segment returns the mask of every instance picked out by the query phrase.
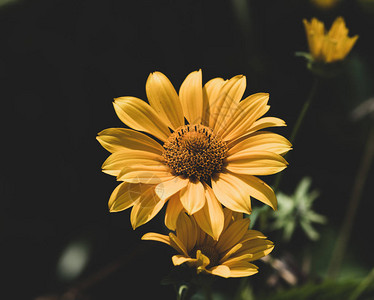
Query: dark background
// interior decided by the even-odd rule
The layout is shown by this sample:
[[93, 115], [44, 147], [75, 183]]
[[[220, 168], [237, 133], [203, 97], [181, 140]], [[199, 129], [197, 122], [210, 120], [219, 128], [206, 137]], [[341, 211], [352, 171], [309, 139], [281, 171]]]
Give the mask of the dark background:
[[[81, 299], [127, 299], [135, 293], [138, 300], [151, 296], [173, 300], [174, 292], [170, 286], [160, 286], [159, 281], [170, 271], [173, 251], [166, 246], [139, 240], [146, 231], [164, 231], [161, 214], [149, 223], [133, 232], [129, 219], [129, 210], [114, 214], [108, 212], [107, 201], [116, 184], [115, 178], [101, 173], [101, 164], [109, 154], [94, 140], [97, 133], [106, 128], [123, 126], [115, 114], [112, 104], [113, 97], [130, 95], [145, 99], [145, 82], [150, 72], [158, 70], [167, 75], [177, 89], [187, 74], [202, 67], [204, 83], [214, 77], [229, 78], [240, 73], [247, 76], [246, 96], [256, 92], [269, 92], [271, 109], [268, 115], [283, 118], [289, 126], [276, 131], [288, 137], [312, 85], [312, 74], [307, 71], [304, 59], [293, 54], [297, 51], [308, 51], [302, 20], [316, 16], [330, 26], [335, 17], [342, 14], [352, 35], [359, 34], [359, 38], [340, 76], [322, 82], [290, 157], [290, 166], [284, 173], [281, 190], [290, 194], [304, 175], [313, 177], [313, 187], [322, 192], [315, 204], [315, 210], [328, 217], [328, 225], [317, 227], [331, 244], [341, 224], [371, 122], [368, 117], [354, 122], [350, 117], [351, 111], [362, 102], [373, 96], [374, 47], [373, 43], [374, 15], [364, 1], [343, 1], [331, 11], [321, 11], [307, 1], [239, 1], [164, 1], [32, 0], [27, 1], [1, 1], [0, 16], [1, 139], [2, 159], [1, 168], [0, 249], [1, 299], [33, 299], [62, 294], [72, 287], [77, 287], [82, 295]], [[371, 191], [374, 175], [372, 169], [366, 183], [348, 249], [351, 264], [366, 269], [374, 265], [371, 243], [373, 200]], [[86, 263], [73, 275], [64, 275], [59, 267], [63, 252], [79, 244]], [[300, 250], [305, 239], [300, 238], [289, 245], [289, 252]], [[234, 289], [238, 280], [219, 281], [227, 291]], [[316, 264], [324, 265], [330, 254], [327, 250]], [[273, 175], [264, 178], [270, 185], [275, 180]], [[261, 273], [252, 279], [261, 280]], [[276, 249], [275, 255], [286, 249]], [[268, 236], [277, 244], [269, 231]]]

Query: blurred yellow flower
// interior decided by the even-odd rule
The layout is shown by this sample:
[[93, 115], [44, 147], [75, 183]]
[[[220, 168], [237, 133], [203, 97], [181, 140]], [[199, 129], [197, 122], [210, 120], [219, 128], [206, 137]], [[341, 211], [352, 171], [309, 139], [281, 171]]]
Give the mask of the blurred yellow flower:
[[348, 55], [359, 36], [348, 37], [348, 30], [342, 17], [337, 17], [327, 34], [325, 31], [324, 23], [314, 18], [309, 22], [305, 19], [303, 21], [305, 28], [309, 47], [310, 53], [314, 61], [317, 61], [326, 63], [330, 63], [342, 60]]
[[337, 5], [340, 1], [341, 0], [310, 0], [311, 3], [315, 6], [323, 10], [327, 10], [332, 8]]
[[260, 118], [269, 110], [267, 93], [258, 93], [241, 100], [246, 87], [246, 78], [240, 75], [227, 80], [215, 77], [202, 87], [202, 73], [200, 69], [189, 74], [182, 84], [178, 95], [168, 78], [160, 72], [151, 73], [146, 83], [146, 91], [149, 103], [134, 97], [121, 97], [114, 100], [114, 108], [121, 121], [136, 130], [120, 128], [110, 128], [99, 133], [97, 138], [103, 147], [112, 153], [102, 166], [103, 172], [117, 177], [117, 181], [123, 181], [113, 192], [109, 201], [109, 209], [113, 212], [119, 211], [132, 207], [130, 220], [134, 229], [154, 218], [168, 200], [165, 216], [165, 224], [174, 231], [178, 216], [184, 209], [189, 214], [194, 215], [196, 221], [202, 229], [217, 240], [223, 229], [223, 217], [222, 204], [235, 212], [251, 213], [251, 196], [276, 209], [276, 198], [272, 188], [254, 175], [268, 175], [278, 173], [288, 165], [282, 155], [291, 149], [289, 141], [280, 135], [265, 131], [257, 131], [272, 126], [285, 126], [284, 120], [272, 117]]
[[185, 263], [191, 267], [196, 268], [197, 274], [202, 272], [223, 277], [243, 277], [252, 275], [258, 272], [258, 267], [250, 262], [257, 260], [267, 255], [273, 250], [274, 246], [261, 232], [247, 229], [251, 220], [244, 218], [242, 213], [235, 213], [225, 208], [224, 211], [224, 225], [222, 233], [220, 237], [217, 241], [202, 231], [196, 223], [194, 218], [183, 213], [179, 215], [176, 227], [176, 234], [170, 233], [168, 236], [156, 233], [147, 233], [141, 238], [144, 240], [152, 240], [162, 242], [174, 248], [180, 254], [172, 256], [172, 261], [175, 266]]

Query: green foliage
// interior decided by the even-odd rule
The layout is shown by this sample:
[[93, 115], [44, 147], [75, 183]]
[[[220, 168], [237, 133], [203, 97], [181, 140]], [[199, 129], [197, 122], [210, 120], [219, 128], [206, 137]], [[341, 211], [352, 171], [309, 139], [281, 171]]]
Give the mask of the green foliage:
[[[327, 281], [320, 284], [312, 284], [314, 283], [307, 284], [301, 287], [297, 287], [287, 290], [279, 292], [273, 295], [268, 295], [261, 297], [255, 299], [260, 300], [317, 300], [348, 300], [355, 292], [357, 288], [360, 284], [360, 281], [356, 280], [346, 280], [348, 281], [339, 282]], [[370, 300], [374, 299], [374, 285], [372, 284], [371, 286], [366, 288], [361, 294], [358, 298], [353, 298], [356, 300]]]
[[280, 192], [277, 194], [278, 204], [278, 210], [273, 214], [274, 222], [271, 226], [271, 229], [279, 230], [283, 230], [283, 236], [284, 240], [289, 241], [291, 238], [296, 228], [300, 227], [310, 240], [317, 240], [319, 237], [319, 233], [313, 228], [312, 223], [324, 224], [326, 222], [326, 218], [312, 210], [313, 202], [318, 198], [319, 194], [316, 190], [309, 191], [311, 184], [311, 178], [305, 177], [300, 182], [293, 195], [286, 195]]
[[342, 73], [345, 64], [345, 60], [330, 63], [326, 63], [317, 61], [314, 60], [310, 54], [311, 53], [303, 52], [296, 52], [295, 54], [296, 56], [300, 56], [305, 58], [307, 63], [307, 69], [309, 70], [315, 75], [319, 77], [326, 78], [331, 78], [335, 77], [341, 73]]

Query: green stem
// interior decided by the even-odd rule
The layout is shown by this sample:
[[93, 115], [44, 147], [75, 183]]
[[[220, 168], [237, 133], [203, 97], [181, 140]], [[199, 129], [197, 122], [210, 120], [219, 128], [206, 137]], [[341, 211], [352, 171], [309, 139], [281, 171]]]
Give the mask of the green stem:
[[345, 254], [346, 249], [351, 233], [354, 221], [361, 196], [364, 186], [374, 155], [374, 126], [371, 126], [368, 139], [362, 157], [359, 168], [357, 172], [352, 190], [346, 212], [345, 218], [336, 241], [335, 247], [333, 251], [332, 256], [327, 273], [327, 276], [331, 278], [336, 278], [339, 272], [341, 264]]
[[187, 295], [188, 291], [188, 286], [186, 285], [183, 285], [179, 286], [177, 293], [177, 300], [184, 300], [186, 295]]
[[370, 273], [364, 278], [353, 292], [350, 297], [349, 300], [356, 300], [364, 293], [367, 288], [373, 285], [374, 281], [374, 269], [372, 269]]
[[[294, 126], [290, 136], [289, 140], [293, 145], [294, 143], [297, 135], [301, 127], [304, 118], [317, 91], [319, 83], [319, 79], [315, 76], [313, 84], [308, 96], [307, 100], [305, 101], [303, 106]], [[274, 192], [277, 192], [278, 189], [280, 184], [283, 172], [279, 172], [281, 173], [278, 173], [275, 179], [274, 186]], [[284, 156], [286, 159], [289, 154], [287, 154]]]

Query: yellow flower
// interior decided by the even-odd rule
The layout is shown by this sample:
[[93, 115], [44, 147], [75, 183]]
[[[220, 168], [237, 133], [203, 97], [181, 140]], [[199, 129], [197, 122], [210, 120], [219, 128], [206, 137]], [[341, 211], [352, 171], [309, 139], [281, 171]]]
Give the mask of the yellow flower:
[[324, 23], [314, 18], [309, 22], [305, 19], [303, 20], [305, 28], [311, 56], [316, 61], [330, 63], [344, 59], [351, 50], [359, 36], [348, 37], [348, 30], [345, 25], [344, 19], [341, 17], [337, 17], [327, 34], [325, 31]]
[[170, 81], [160, 72], [151, 73], [146, 83], [146, 91], [149, 104], [142, 100], [134, 97], [124, 97], [116, 98], [113, 104], [116, 112], [121, 121], [133, 129], [115, 128], [107, 129], [99, 133], [97, 138], [103, 147], [112, 153], [102, 166], [103, 172], [117, 177], [117, 181], [123, 181], [113, 192], [109, 201], [109, 209], [113, 212], [119, 211], [132, 207], [130, 219], [134, 229], [152, 219], [168, 201], [165, 216], [165, 223], [171, 231], [175, 229], [177, 217], [184, 210], [194, 217], [201, 228], [217, 240], [223, 229], [223, 218], [222, 204], [235, 212], [251, 213], [251, 196], [276, 209], [276, 198], [272, 189], [265, 183], [253, 175], [267, 175], [276, 173], [286, 168], [287, 163], [281, 155], [290, 150], [290, 143], [280, 135], [265, 131], [257, 131], [272, 126], [286, 126], [283, 120], [272, 117], [259, 118], [269, 110], [268, 101], [269, 95], [265, 93], [258, 93], [241, 100], [246, 86], [246, 79], [242, 75], [226, 80], [215, 78], [202, 86], [202, 74], [201, 70], [190, 73], [182, 84], [178, 95]]
[[328, 10], [336, 6], [340, 1], [341, 0], [310, 0], [311, 3], [317, 7], [323, 10]]
[[184, 213], [179, 215], [176, 227], [176, 234], [170, 233], [168, 236], [156, 233], [147, 233], [141, 238], [144, 240], [153, 240], [162, 242], [174, 248], [179, 254], [172, 257], [173, 264], [177, 266], [185, 263], [191, 267], [196, 268], [198, 274], [202, 272], [225, 277], [243, 277], [252, 275], [258, 272], [258, 267], [250, 262], [257, 260], [267, 255], [273, 250], [274, 246], [261, 232], [247, 229], [251, 220], [244, 218], [242, 213], [235, 213], [225, 208], [224, 211], [224, 227], [221, 235], [219, 239], [215, 240], [200, 229], [192, 216], [188, 216]]

